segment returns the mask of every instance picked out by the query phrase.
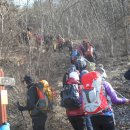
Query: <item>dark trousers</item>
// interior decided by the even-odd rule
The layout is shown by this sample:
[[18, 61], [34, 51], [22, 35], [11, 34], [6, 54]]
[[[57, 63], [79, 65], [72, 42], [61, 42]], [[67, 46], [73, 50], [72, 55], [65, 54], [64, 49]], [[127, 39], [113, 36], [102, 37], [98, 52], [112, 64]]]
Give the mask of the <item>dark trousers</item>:
[[91, 117], [91, 121], [93, 125], [93, 129], [96, 130], [115, 130], [114, 121], [113, 116], [107, 116], [99, 115], [97, 116], [93, 116]]
[[86, 115], [85, 117], [84, 115], [85, 123], [87, 130], [93, 130], [93, 125], [92, 127], [91, 119], [89, 115]]
[[32, 120], [33, 130], [45, 130], [45, 125], [47, 118], [47, 114], [45, 113], [46, 114], [37, 115], [39, 116], [32, 117]]
[[68, 118], [71, 124], [74, 129], [75, 130], [84, 130], [84, 120], [82, 116], [69, 116]]

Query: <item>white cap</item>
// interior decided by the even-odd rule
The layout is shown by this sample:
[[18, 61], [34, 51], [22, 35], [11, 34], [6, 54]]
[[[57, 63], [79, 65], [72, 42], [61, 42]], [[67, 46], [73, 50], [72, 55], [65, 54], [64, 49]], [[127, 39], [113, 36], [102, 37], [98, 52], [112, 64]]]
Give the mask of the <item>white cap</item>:
[[69, 78], [74, 78], [75, 80], [79, 80], [79, 74], [76, 72], [72, 72], [69, 74]]

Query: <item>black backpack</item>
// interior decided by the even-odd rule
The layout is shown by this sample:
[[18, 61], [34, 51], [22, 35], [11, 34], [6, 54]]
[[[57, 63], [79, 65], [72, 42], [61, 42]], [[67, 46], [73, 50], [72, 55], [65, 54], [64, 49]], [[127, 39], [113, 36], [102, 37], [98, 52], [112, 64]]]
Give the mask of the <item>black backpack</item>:
[[82, 103], [82, 99], [80, 94], [79, 91], [79, 85], [77, 84], [73, 84], [69, 85], [71, 84], [67, 84], [63, 86], [63, 90], [61, 92], [61, 106], [66, 108], [69, 109], [75, 109], [81, 107]]
[[72, 72], [78, 71], [76, 70], [76, 66], [74, 65], [70, 65], [70, 66], [67, 70], [63, 77], [62, 84], [63, 82], [63, 86], [67, 84], [66, 82], [69, 78], [69, 74]]
[[129, 70], [125, 72], [124, 77], [128, 80], [130, 80], [130, 68]]

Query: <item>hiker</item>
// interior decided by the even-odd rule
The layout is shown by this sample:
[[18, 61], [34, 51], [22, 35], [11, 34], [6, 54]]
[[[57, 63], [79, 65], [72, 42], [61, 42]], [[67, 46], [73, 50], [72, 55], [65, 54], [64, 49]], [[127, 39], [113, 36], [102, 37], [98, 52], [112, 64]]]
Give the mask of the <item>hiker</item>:
[[80, 84], [79, 77], [79, 73], [75, 71], [76, 72], [71, 72], [69, 75], [69, 79], [67, 80], [65, 85], [63, 86], [63, 90], [61, 92], [61, 103], [62, 107], [66, 108], [66, 113], [69, 120], [74, 130], [84, 130], [84, 121], [83, 117], [84, 113], [82, 97], [82, 88]]
[[[93, 127], [91, 121], [90, 116], [85, 113], [84, 112], [84, 117], [85, 125], [87, 129], [88, 130], [93, 130]], [[81, 77], [85, 74], [90, 72], [85, 69], [81, 71], [80, 76], [80, 80], [81, 82]]]
[[50, 34], [46, 34], [48, 35], [44, 35], [44, 42], [46, 50], [47, 52], [53, 44], [53, 36]]
[[73, 42], [70, 40], [65, 40], [63, 44], [64, 46], [62, 47], [66, 47], [69, 52], [69, 56], [72, 52], [73, 48]]
[[93, 45], [89, 42], [87, 38], [83, 39], [83, 40], [78, 49], [78, 50], [82, 56], [83, 55], [88, 61], [92, 62], [95, 62], [96, 60], [96, 56], [95, 51]]
[[60, 52], [62, 48], [63, 50], [63, 45], [65, 41], [63, 37], [62, 39], [62, 37], [59, 33], [59, 35], [57, 35], [56, 40], [58, 49]]
[[33, 130], [45, 130], [45, 123], [47, 119], [47, 112], [42, 113], [42, 112], [37, 109], [36, 108], [36, 103], [37, 103], [39, 98], [37, 92], [34, 81], [33, 80], [31, 77], [26, 75], [24, 78], [23, 82], [25, 82], [27, 86], [28, 91], [27, 92], [27, 105], [25, 106], [20, 106], [22, 105], [18, 104], [18, 110], [20, 111], [24, 111], [28, 110], [32, 119]]
[[[101, 74], [102, 73], [94, 71], [83, 75], [81, 78], [81, 81], [83, 85], [83, 97], [85, 109], [85, 113], [91, 116], [91, 120], [94, 130], [115, 130], [114, 121], [114, 114], [111, 106], [111, 102], [114, 104], [119, 104], [117, 105], [123, 104], [127, 104], [129, 103], [129, 99], [123, 98], [119, 98], [116, 93], [114, 89], [112, 87], [110, 83], [109, 83], [105, 80], [103, 81], [101, 77], [100, 78]], [[87, 97], [86, 95], [87, 93]]]

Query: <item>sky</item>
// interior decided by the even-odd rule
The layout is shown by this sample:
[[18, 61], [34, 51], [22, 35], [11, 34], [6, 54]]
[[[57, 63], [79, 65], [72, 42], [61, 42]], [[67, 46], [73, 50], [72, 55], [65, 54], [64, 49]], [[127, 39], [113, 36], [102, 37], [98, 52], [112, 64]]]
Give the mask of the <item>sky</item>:
[[[23, 6], [27, 4], [27, 0], [18, 0], [14, 0], [14, 3], [17, 5]], [[34, 0], [28, 0], [29, 1], [29, 5], [33, 3]]]

